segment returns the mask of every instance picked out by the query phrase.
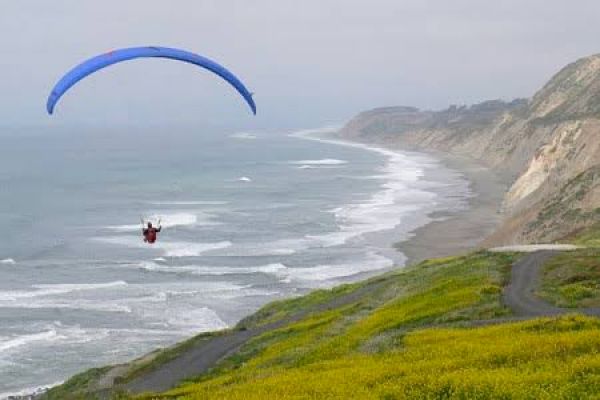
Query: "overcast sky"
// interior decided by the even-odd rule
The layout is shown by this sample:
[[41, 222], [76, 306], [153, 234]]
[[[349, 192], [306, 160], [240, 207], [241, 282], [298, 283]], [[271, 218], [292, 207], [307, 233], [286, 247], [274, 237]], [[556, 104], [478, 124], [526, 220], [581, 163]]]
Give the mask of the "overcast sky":
[[[125, 122], [159, 124], [175, 122], [219, 125], [252, 129], [283, 127], [311, 127], [332, 122], [342, 122], [362, 110], [380, 106], [403, 105], [440, 109], [452, 103], [461, 104], [496, 98], [528, 97], [560, 68], [580, 57], [600, 52], [600, 0], [511, 0], [493, 1], [471, 0], [361, 0], [252, 0], [124, 1], [0, 0], [0, 125], [121, 124]], [[138, 60], [109, 68], [78, 84], [60, 102], [53, 117], [46, 116], [45, 99], [57, 79], [70, 68], [87, 57], [116, 48], [140, 45], [159, 45], [185, 48], [217, 60], [237, 74], [255, 94], [259, 115], [254, 118], [236, 92], [214, 76], [189, 65], [163, 60]]]

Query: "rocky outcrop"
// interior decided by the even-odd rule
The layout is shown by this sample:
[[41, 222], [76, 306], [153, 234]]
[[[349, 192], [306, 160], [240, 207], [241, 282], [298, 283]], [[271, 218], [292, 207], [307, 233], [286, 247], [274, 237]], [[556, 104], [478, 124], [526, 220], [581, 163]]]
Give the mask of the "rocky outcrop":
[[520, 99], [509, 102], [494, 100], [467, 107], [452, 106], [443, 111], [423, 111], [410, 107], [390, 107], [376, 109], [359, 114], [342, 129], [341, 135], [355, 140], [399, 145], [412, 149], [442, 151], [473, 158], [504, 175], [511, 186], [506, 195], [503, 207], [505, 215], [504, 222], [486, 242], [492, 244], [528, 243], [542, 241], [552, 241], [600, 220], [600, 185], [596, 183], [600, 161], [600, 54], [578, 60], [565, 67], [529, 100]]

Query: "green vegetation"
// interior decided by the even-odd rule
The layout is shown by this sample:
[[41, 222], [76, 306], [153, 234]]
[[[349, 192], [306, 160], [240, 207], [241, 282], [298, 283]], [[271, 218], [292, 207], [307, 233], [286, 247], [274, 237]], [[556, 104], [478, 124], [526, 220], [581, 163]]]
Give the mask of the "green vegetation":
[[562, 253], [550, 259], [544, 267], [542, 278], [542, 285], [538, 294], [551, 303], [561, 307], [573, 308], [586, 307], [600, 307], [600, 225], [598, 223], [570, 235], [561, 241], [587, 247], [573, 251]]
[[106, 373], [112, 367], [108, 367], [98, 368], [94, 368], [74, 376], [64, 383], [51, 389], [45, 393], [44, 399], [51, 400], [74, 399], [83, 399], [87, 398], [86, 393], [90, 391], [95, 381]]
[[[550, 259], [544, 267], [540, 296], [554, 304], [563, 307], [600, 307], [600, 248], [587, 248], [560, 254]], [[582, 242], [590, 243], [598, 240], [593, 238], [592, 233], [598, 232], [596, 227], [592, 232], [588, 232], [580, 237]]]
[[258, 327], [267, 324], [286, 319], [300, 312], [304, 312], [354, 292], [358, 289], [375, 283], [378, 279], [373, 279], [359, 283], [342, 285], [330, 289], [315, 290], [304, 296], [272, 302], [263, 307], [253, 314], [243, 319], [236, 325], [236, 329], [246, 329]]
[[574, 235], [567, 237], [565, 241], [574, 244], [582, 246], [593, 247], [600, 247], [600, 224], [595, 224], [582, 231], [578, 232]]
[[[492, 399], [594, 398], [600, 391], [600, 323], [597, 319], [571, 316], [553, 319], [549, 318], [517, 323], [511, 323], [475, 328], [430, 328], [406, 332], [397, 342], [393, 349], [383, 352], [350, 351], [333, 358], [328, 353], [321, 357], [289, 364], [291, 360], [273, 359], [271, 352], [266, 351], [237, 369], [190, 384], [160, 396], [152, 396], [147, 398], [217, 399], [314, 398], [341, 399], [353, 398], [368, 399]], [[296, 338], [287, 338], [290, 347], [281, 349], [293, 356], [293, 347], [301, 342]], [[308, 335], [300, 329], [295, 335]]]
[[[468, 255], [427, 261], [408, 269], [390, 273], [376, 279], [326, 292], [314, 294], [308, 299], [294, 299], [267, 306], [257, 314], [268, 316], [258, 321], [265, 321], [288, 310], [299, 310], [298, 305], [306, 302], [312, 306], [325, 298], [329, 300], [343, 294], [348, 301], [340, 303], [336, 308], [318, 309], [296, 321], [252, 339], [236, 355], [225, 360], [208, 374], [165, 395], [175, 397], [216, 398], [317, 397], [348, 397], [363, 398], [362, 394], [372, 391], [380, 378], [385, 385], [397, 384], [402, 386], [400, 376], [409, 373], [411, 361], [402, 365], [401, 359], [407, 348], [406, 340], [421, 329], [433, 326], [461, 327], [470, 325], [472, 320], [482, 320], [507, 316], [509, 312], [501, 303], [501, 289], [506, 281], [509, 269], [516, 256], [512, 254], [479, 252]], [[402, 375], [387, 374], [386, 370], [396, 363]], [[373, 380], [349, 382], [349, 376], [356, 374]], [[424, 378], [423, 371], [414, 374]]]
[[[247, 342], [239, 351], [223, 360], [210, 371], [166, 393], [153, 393], [137, 396], [139, 400], [160, 399], [202, 399], [329, 398], [391, 399], [594, 398], [600, 391], [600, 320], [576, 315], [517, 322], [510, 322], [510, 312], [501, 302], [502, 287], [506, 284], [511, 266], [519, 254], [481, 251], [463, 256], [429, 260], [407, 269], [394, 271], [366, 281], [313, 292], [306, 296], [272, 303], [237, 324], [236, 330], [255, 329], [273, 324], [271, 328]], [[592, 267], [594, 257], [600, 260], [600, 248], [563, 253], [551, 260], [557, 267], [547, 269], [544, 291], [554, 286], [555, 293], [583, 304], [591, 299], [582, 288], [568, 286], [599, 279]], [[137, 367], [130, 367], [125, 379], [129, 379], [166, 362], [189, 347], [211, 337], [206, 333], [137, 363]], [[88, 378], [77, 376], [60, 387], [57, 398], [75, 398], [90, 386]], [[588, 275], [582, 280], [564, 279], [564, 264], [574, 276]], [[113, 399], [128, 398], [124, 393], [113, 393]], [[592, 240], [590, 236], [579, 235], [576, 240]]]

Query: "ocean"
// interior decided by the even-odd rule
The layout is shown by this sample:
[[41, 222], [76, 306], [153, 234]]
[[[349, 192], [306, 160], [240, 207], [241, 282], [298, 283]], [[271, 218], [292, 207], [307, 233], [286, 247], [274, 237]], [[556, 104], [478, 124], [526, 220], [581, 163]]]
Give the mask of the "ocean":
[[[2, 132], [0, 152], [0, 359], [0, 397], [58, 383], [87, 368], [125, 361], [162, 346], [170, 345], [196, 333], [229, 327], [267, 302], [362, 279], [405, 264], [404, 255], [392, 249], [392, 243], [409, 239], [415, 229], [429, 222], [438, 212], [464, 209], [471, 194], [466, 179], [425, 154], [395, 151], [326, 139], [334, 127], [294, 132], [236, 132], [195, 128], [54, 128], [47, 130], [31, 128]], [[140, 218], [162, 221], [163, 230], [154, 246], [142, 242]]]

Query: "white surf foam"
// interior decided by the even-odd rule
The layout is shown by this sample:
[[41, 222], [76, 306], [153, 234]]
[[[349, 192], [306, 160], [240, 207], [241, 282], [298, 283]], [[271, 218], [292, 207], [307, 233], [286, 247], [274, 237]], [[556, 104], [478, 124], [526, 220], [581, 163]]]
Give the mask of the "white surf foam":
[[13, 259], [11, 258], [8, 258], [0, 260], [0, 264], [11, 265], [17, 264], [15, 263], [17, 262]]
[[31, 387], [12, 392], [6, 392], [0, 393], [0, 400], [6, 400], [18, 398], [27, 398], [24, 396], [38, 395], [42, 394], [52, 387], [57, 386], [63, 383], [65, 381], [56, 381], [58, 382], [53, 382], [46, 385]]
[[[301, 249], [319, 246], [327, 247], [345, 244], [351, 239], [370, 233], [394, 229], [399, 225], [410, 215], [423, 214], [423, 219], [421, 225], [428, 222], [427, 213], [433, 211], [436, 205], [437, 194], [433, 191], [425, 190], [418, 185], [424, 174], [424, 168], [436, 163], [433, 159], [423, 156], [397, 152], [373, 146], [350, 142], [318, 138], [310, 135], [317, 133], [328, 133], [335, 132], [336, 128], [325, 128], [321, 130], [311, 130], [294, 133], [290, 136], [327, 143], [362, 149], [378, 153], [386, 157], [388, 162], [381, 168], [381, 173], [369, 178], [383, 181], [379, 190], [368, 198], [359, 202], [342, 206], [329, 211], [334, 214], [338, 225], [338, 231], [319, 235], [309, 235], [295, 243], [296, 247]], [[311, 165], [304, 162], [303, 165]]]
[[0, 352], [11, 351], [18, 348], [30, 346], [34, 344], [41, 345], [52, 345], [58, 341], [62, 341], [72, 343], [82, 343], [92, 341], [107, 336], [105, 330], [95, 330], [93, 333], [78, 326], [65, 326], [57, 321], [44, 327], [46, 330], [40, 332], [24, 334], [7, 338], [0, 339]]
[[199, 256], [204, 253], [214, 250], [224, 249], [229, 247], [233, 244], [228, 241], [220, 241], [222, 242], [210, 243], [202, 243], [180, 242], [162, 242], [158, 247], [164, 251], [165, 256], [172, 257], [192, 257]]
[[178, 201], [155, 201], [147, 203], [152, 205], [181, 206], [194, 206], [215, 205], [225, 205], [229, 203], [226, 201], [219, 201], [197, 200], [182, 200]]
[[187, 311], [175, 317], [170, 317], [167, 321], [170, 326], [195, 332], [204, 330], [218, 330], [227, 328], [228, 325], [218, 316], [216, 312], [211, 309], [204, 307], [201, 308]]
[[240, 132], [232, 134], [228, 137], [236, 139], [248, 140], [252, 140], [257, 139], [257, 135], [252, 133], [246, 132]]
[[[353, 263], [348, 263], [325, 265], [320, 265], [312, 267], [300, 267], [290, 268], [280, 263], [269, 264], [260, 266], [238, 267], [216, 266], [201, 266], [197, 265], [177, 266], [160, 265], [152, 262], [143, 262], [136, 265], [140, 269], [152, 272], [175, 274], [205, 275], [210, 276], [239, 275], [261, 273], [274, 276], [283, 282], [299, 282], [303, 283], [325, 281], [347, 277], [362, 273], [384, 269], [393, 266], [393, 261], [370, 251], [364, 258]], [[261, 291], [244, 294], [245, 295], [265, 295]], [[224, 288], [217, 295], [225, 295], [229, 291]], [[236, 291], [235, 295], [238, 297], [243, 295]], [[248, 289], [241, 287], [236, 290]]]
[[39, 284], [30, 286], [35, 290], [0, 291], [0, 305], [4, 302], [15, 301], [21, 299], [59, 295], [77, 291], [111, 288], [119, 286], [126, 286], [127, 283], [123, 281], [113, 281], [115, 282], [86, 284]]
[[140, 268], [148, 271], [179, 274], [183, 273], [186, 274], [215, 276], [230, 275], [240, 275], [260, 273], [269, 274], [276, 274], [287, 269], [285, 265], [278, 263], [270, 264], [259, 266], [237, 267], [217, 266], [200, 266], [196, 265], [180, 266], [175, 266], [161, 265], [149, 262], [144, 262], [139, 264]]
[[[157, 224], [160, 219], [161, 223], [161, 226], [165, 228], [170, 228], [183, 226], [206, 225], [215, 223], [211, 220], [212, 216], [205, 213], [174, 213], [172, 214], [163, 214], [161, 215], [155, 214], [148, 216], [145, 220]], [[124, 225], [109, 226], [105, 228], [108, 229], [119, 232], [124, 232], [141, 231], [141, 224], [126, 224]], [[204, 218], [199, 222], [199, 215]]]
[[305, 168], [307, 167], [324, 166], [330, 166], [334, 165], [336, 166], [341, 165], [349, 163], [344, 160], [325, 158], [327, 159], [310, 160], [306, 160], [290, 161], [289, 163], [293, 165], [299, 165]]
[[46, 341], [52, 340], [58, 336], [56, 330], [51, 329], [47, 331], [33, 334], [25, 335], [20, 336], [6, 340], [0, 341], [0, 351], [6, 351], [11, 350], [18, 347], [25, 346], [33, 342]]
[[241, 176], [243, 177], [238, 178], [238, 181], [245, 182], [252, 182], [252, 179], [246, 176]]
[[228, 241], [224, 241], [209, 243], [179, 242], [173, 242], [160, 240], [151, 245], [144, 243], [140, 237], [134, 236], [111, 236], [107, 237], [99, 237], [92, 239], [101, 242], [134, 248], [155, 249], [163, 252], [163, 256], [168, 257], [195, 257], [207, 252], [227, 248], [233, 244]]
[[119, 280], [120, 281], [115, 281], [103, 283], [87, 283], [65, 284], [41, 284], [31, 285], [35, 288], [44, 290], [44, 289], [52, 291], [55, 290], [67, 292], [86, 290], [104, 289], [108, 288], [121, 287], [129, 285], [125, 281]]
[[335, 283], [336, 279], [346, 278], [354, 275], [376, 271], [392, 267], [394, 263], [392, 260], [374, 253], [368, 253], [365, 259], [356, 262], [326, 265], [320, 265], [312, 267], [298, 268], [289, 268], [276, 272], [285, 282], [296, 282], [302, 286], [315, 287], [329, 286]]

